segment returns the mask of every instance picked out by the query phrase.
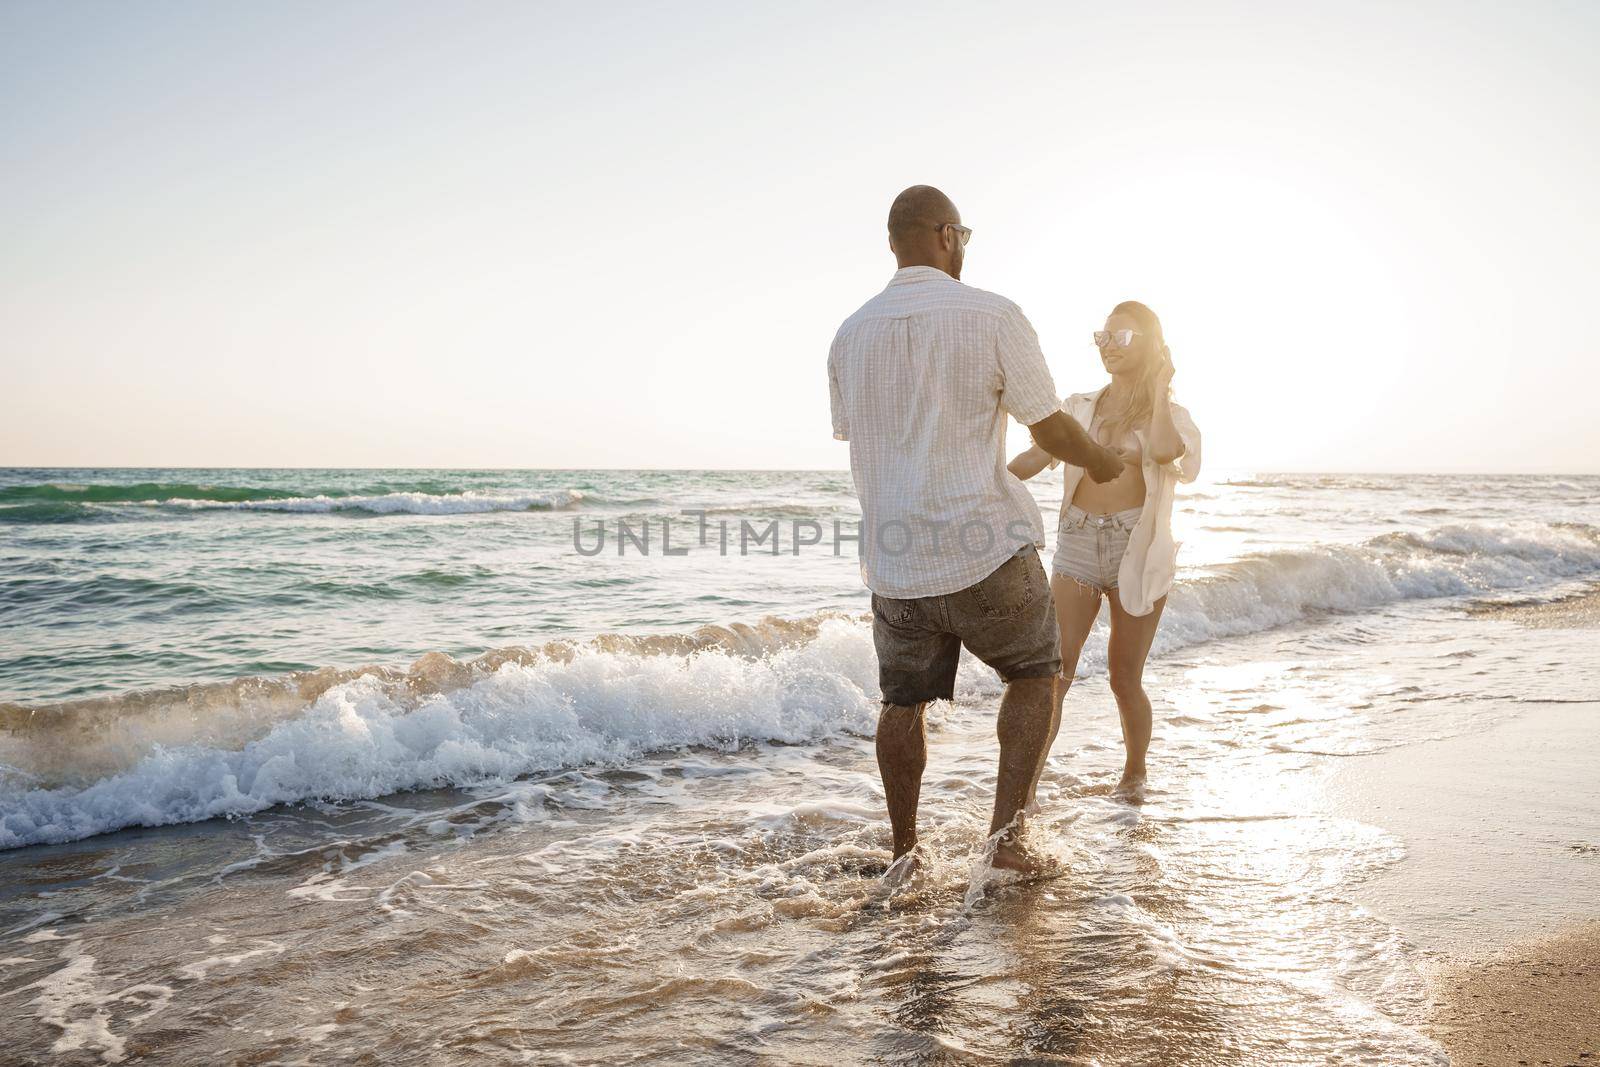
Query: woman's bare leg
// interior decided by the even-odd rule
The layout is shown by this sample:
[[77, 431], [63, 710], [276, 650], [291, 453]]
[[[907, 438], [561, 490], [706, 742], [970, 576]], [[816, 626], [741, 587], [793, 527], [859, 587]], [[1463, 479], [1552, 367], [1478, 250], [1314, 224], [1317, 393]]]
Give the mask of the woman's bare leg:
[[1119, 710], [1125, 747], [1125, 768], [1117, 792], [1135, 791], [1146, 779], [1146, 757], [1152, 730], [1151, 704], [1143, 688], [1142, 674], [1167, 598], [1160, 598], [1148, 614], [1134, 617], [1123, 609], [1115, 589], [1110, 591], [1111, 630], [1108, 646], [1108, 680]]
[[1075, 674], [1077, 664], [1088, 635], [1099, 612], [1102, 593], [1059, 573], [1051, 573], [1051, 584], [1060, 637], [1062, 668], [1055, 694], [1048, 739], [1042, 752], [1029, 789], [1027, 803], [1029, 807], [1035, 806], [1037, 785], [1060, 725], [1063, 700]]

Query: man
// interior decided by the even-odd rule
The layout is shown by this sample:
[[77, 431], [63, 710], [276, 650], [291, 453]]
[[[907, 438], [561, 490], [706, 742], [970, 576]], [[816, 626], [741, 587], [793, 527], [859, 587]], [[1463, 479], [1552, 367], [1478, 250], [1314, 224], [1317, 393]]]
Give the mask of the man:
[[997, 722], [1001, 758], [990, 835], [1001, 834], [991, 860], [996, 867], [1032, 872], [1037, 863], [1022, 845], [1020, 808], [1044, 759], [1060, 662], [1056, 620], [1038, 549], [1043, 547], [1043, 519], [1025, 486], [1007, 472], [1004, 448], [1007, 412], [1028, 426], [1037, 445], [1105, 482], [1122, 471], [1121, 456], [1096, 443], [1063, 411], [1032, 327], [1015, 303], [959, 282], [969, 230], [949, 197], [931, 186], [913, 186], [896, 197], [888, 216], [889, 244], [899, 268], [887, 287], [842, 324], [828, 360], [834, 437], [850, 442], [851, 469], [863, 513], [860, 548], [863, 580], [871, 591], [882, 703], [875, 744], [892, 826], [895, 877], [915, 866], [916, 816], [926, 749], [923, 711], [928, 700], [951, 699], [962, 645], [999, 673], [1006, 686]]

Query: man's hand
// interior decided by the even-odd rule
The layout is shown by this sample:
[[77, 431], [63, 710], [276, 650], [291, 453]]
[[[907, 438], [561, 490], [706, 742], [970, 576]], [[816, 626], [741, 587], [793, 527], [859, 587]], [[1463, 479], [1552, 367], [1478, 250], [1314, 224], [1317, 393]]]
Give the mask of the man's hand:
[[1114, 480], [1122, 474], [1125, 462], [1125, 453], [1121, 450], [1095, 445], [1098, 453], [1091, 457], [1091, 462], [1084, 464], [1087, 473], [1091, 479], [1097, 483], [1104, 483]]
[[1058, 410], [1043, 420], [1028, 427], [1036, 444], [1047, 453], [1074, 465], [1084, 467], [1095, 482], [1110, 481], [1120, 475], [1123, 464], [1121, 454], [1094, 441], [1073, 418]]

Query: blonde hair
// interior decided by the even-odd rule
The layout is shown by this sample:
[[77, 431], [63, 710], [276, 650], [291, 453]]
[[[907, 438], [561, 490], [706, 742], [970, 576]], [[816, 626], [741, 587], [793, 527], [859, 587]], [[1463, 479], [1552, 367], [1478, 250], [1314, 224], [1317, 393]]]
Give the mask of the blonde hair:
[[1103, 443], [1116, 444], [1131, 430], [1148, 426], [1153, 414], [1157, 397], [1156, 377], [1161, 368], [1166, 347], [1160, 320], [1149, 307], [1137, 301], [1125, 301], [1113, 307], [1111, 315], [1124, 314], [1135, 319], [1140, 332], [1153, 340], [1152, 354], [1141, 369], [1133, 391], [1125, 406], [1103, 418], [1101, 424], [1106, 432]]

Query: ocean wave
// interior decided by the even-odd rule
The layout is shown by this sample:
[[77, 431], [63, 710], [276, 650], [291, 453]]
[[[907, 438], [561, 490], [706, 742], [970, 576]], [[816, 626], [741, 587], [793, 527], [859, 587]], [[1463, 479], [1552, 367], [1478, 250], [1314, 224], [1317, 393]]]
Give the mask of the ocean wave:
[[1313, 490], [1399, 492], [1408, 489], [1404, 479], [1393, 477], [1346, 475], [1335, 475], [1286, 474], [1282, 475], [1260, 475], [1226, 479], [1215, 484], [1235, 488], [1290, 489], [1298, 491]]
[[[755, 739], [797, 743], [871, 731], [876, 709], [876, 665], [859, 619], [821, 617], [798, 624], [773, 620], [768, 627], [715, 628], [675, 637], [602, 639], [580, 646], [503, 649], [465, 665], [434, 652], [406, 671], [317, 672], [293, 685], [250, 679], [229, 695], [218, 687], [178, 702], [146, 694], [137, 712], [121, 698], [56, 709], [0, 708], [0, 849], [69, 841], [134, 825], [153, 826], [240, 815], [302, 800], [369, 798], [411, 789], [504, 780], [542, 769], [625, 761], [651, 751], [695, 744], [731, 748]], [[96, 777], [82, 757], [125, 763]], [[216, 703], [207, 717], [193, 714], [195, 701]]]
[[37, 503], [0, 505], [0, 524], [45, 525], [90, 522], [116, 522], [117, 516], [113, 511], [92, 505], [66, 502], [43, 502]]
[[[688, 634], [623, 635], [496, 649], [468, 662], [431, 652], [412, 665], [336, 669], [124, 695], [43, 707], [0, 705], [0, 848], [67, 841], [132, 825], [157, 825], [258, 811], [273, 805], [322, 798], [369, 798], [400, 790], [477, 782], [585, 763], [626, 761], [654, 749], [684, 745], [734, 745], [752, 739], [800, 741], [869, 730], [878, 692], [870, 625], [865, 618], [824, 613], [800, 619], [705, 627]], [[1263, 631], [1325, 613], [1367, 610], [1397, 601], [1524, 592], [1600, 574], [1600, 528], [1569, 523], [1514, 529], [1457, 526], [1385, 535], [1360, 544], [1318, 546], [1245, 558], [1185, 577], [1171, 593], [1154, 654], [1221, 638]], [[999, 691], [993, 674], [970, 660], [962, 668], [957, 696], [969, 700]], [[1079, 662], [1080, 674], [1099, 674], [1105, 667], [1105, 631], [1097, 625]]]
[[1360, 544], [1323, 546], [1266, 553], [1215, 567], [1178, 583], [1170, 594], [1155, 650], [1270, 629], [1322, 613], [1366, 610], [1404, 600], [1472, 596], [1539, 587], [1600, 574], [1600, 528], [1574, 522], [1514, 528], [1447, 526], [1420, 533], [1390, 533]]
[[150, 482], [126, 484], [90, 484], [58, 482], [0, 487], [0, 503], [155, 503], [177, 500], [229, 502], [276, 499], [294, 496], [293, 492], [262, 487], [236, 486], [220, 486], [202, 483], [172, 483]]
[[0, 609], [51, 610], [67, 604], [104, 609], [135, 607], [151, 612], [212, 610], [222, 611], [236, 604], [230, 599], [196, 582], [110, 574], [96, 574], [83, 579], [54, 576], [13, 578], [0, 578]]
[[362, 512], [374, 514], [448, 515], [509, 511], [552, 510], [571, 507], [586, 499], [580, 490], [568, 489], [531, 493], [485, 492], [471, 490], [448, 494], [397, 492], [373, 495], [291, 497], [227, 502], [171, 499], [159, 503], [201, 510], [268, 511], [302, 513]]
[[378, 493], [319, 493], [312, 496], [241, 486], [167, 485], [152, 482], [139, 485], [47, 485], [9, 486], [0, 492], [0, 523], [59, 523], [114, 522], [180, 510], [199, 513], [220, 510], [314, 514], [357, 512], [374, 515], [472, 515], [487, 512], [518, 512], [565, 509], [585, 500], [587, 495], [578, 490], [514, 491], [463, 490], [446, 493], [407, 490]]

